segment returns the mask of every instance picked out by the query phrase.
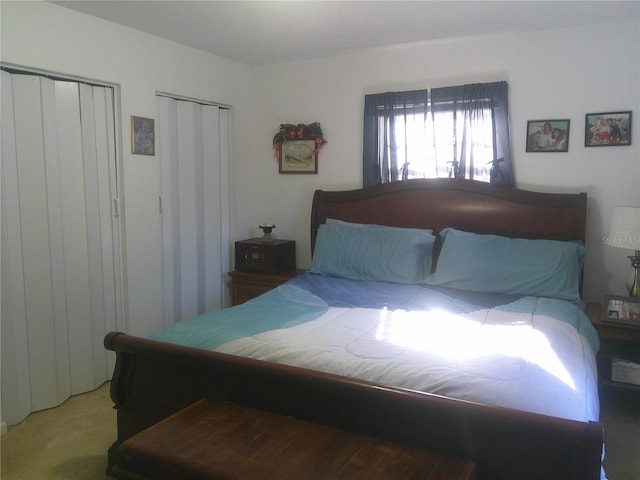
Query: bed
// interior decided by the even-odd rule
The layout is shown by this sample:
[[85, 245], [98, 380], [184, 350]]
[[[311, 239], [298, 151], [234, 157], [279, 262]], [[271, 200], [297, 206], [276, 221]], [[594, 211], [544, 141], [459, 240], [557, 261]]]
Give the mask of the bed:
[[473, 181], [413, 180], [348, 191], [315, 191], [311, 215], [312, 266], [308, 272], [244, 304], [180, 322], [145, 339], [113, 331], [105, 337], [105, 346], [118, 357], [110, 391], [118, 413], [118, 438], [109, 451], [109, 470], [119, 463], [119, 445], [133, 435], [202, 398], [223, 400], [308, 420], [476, 461], [480, 479], [600, 479], [603, 435], [600, 423], [595, 359], [598, 337], [584, 314], [580, 296], [585, 248], [586, 194], [550, 194], [495, 187]]

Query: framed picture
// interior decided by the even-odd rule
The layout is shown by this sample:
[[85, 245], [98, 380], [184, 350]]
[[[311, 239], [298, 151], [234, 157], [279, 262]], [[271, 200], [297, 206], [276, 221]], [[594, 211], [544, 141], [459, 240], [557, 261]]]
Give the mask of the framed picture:
[[531, 120], [527, 122], [527, 134], [526, 152], [568, 152], [570, 129], [570, 119], [557, 119], [555, 120]]
[[317, 174], [318, 170], [318, 153], [316, 150], [316, 142], [313, 140], [294, 140], [281, 142], [279, 156], [279, 173], [312, 174]]
[[608, 146], [626, 146], [631, 145], [632, 111], [625, 111], [623, 112], [615, 112], [586, 114], [585, 123], [585, 147]]
[[640, 326], [640, 298], [623, 297], [617, 296], [605, 295], [602, 302], [603, 308], [601, 317], [604, 321], [608, 322]]
[[131, 148], [133, 154], [148, 155], [155, 155], [155, 119], [133, 116], [131, 118], [131, 126], [132, 130], [131, 135]]

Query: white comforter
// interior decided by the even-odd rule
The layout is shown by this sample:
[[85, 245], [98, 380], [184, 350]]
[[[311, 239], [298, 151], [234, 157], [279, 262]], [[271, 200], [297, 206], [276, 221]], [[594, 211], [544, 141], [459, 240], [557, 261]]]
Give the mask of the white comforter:
[[436, 311], [393, 311], [363, 308], [331, 308], [319, 318], [292, 328], [275, 330], [228, 342], [218, 347], [217, 351], [348, 376], [390, 385], [488, 404], [580, 421], [598, 420], [597, 374], [594, 356], [588, 343], [572, 326], [545, 315], [515, 313], [492, 309], [457, 315]]

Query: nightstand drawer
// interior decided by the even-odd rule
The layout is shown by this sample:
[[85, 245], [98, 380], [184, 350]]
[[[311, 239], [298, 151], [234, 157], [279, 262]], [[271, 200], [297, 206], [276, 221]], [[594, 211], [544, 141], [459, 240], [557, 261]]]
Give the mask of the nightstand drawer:
[[241, 271], [235, 271], [228, 273], [231, 279], [232, 301], [233, 305], [243, 303], [262, 294], [303, 273], [305, 270], [298, 269], [273, 274]]
[[233, 291], [233, 303], [234, 305], [245, 302], [262, 294], [276, 287], [270, 287], [257, 285], [243, 284], [239, 283], [234, 286]]

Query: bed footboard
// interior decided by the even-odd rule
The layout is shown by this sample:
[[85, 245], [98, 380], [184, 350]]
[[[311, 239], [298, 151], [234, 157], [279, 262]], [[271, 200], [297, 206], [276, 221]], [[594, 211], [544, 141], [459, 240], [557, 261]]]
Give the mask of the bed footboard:
[[105, 348], [116, 352], [116, 365], [111, 386], [111, 396], [118, 411], [118, 438], [109, 452], [109, 468], [116, 464], [119, 444], [151, 425], [202, 398], [223, 400], [333, 426], [383, 439], [468, 459], [477, 463], [479, 478], [489, 480], [540, 480], [595, 480], [599, 478], [603, 436], [602, 425], [596, 422], [584, 423], [543, 416], [370, 383], [355, 379], [155, 341], [113, 332], [105, 336]]

